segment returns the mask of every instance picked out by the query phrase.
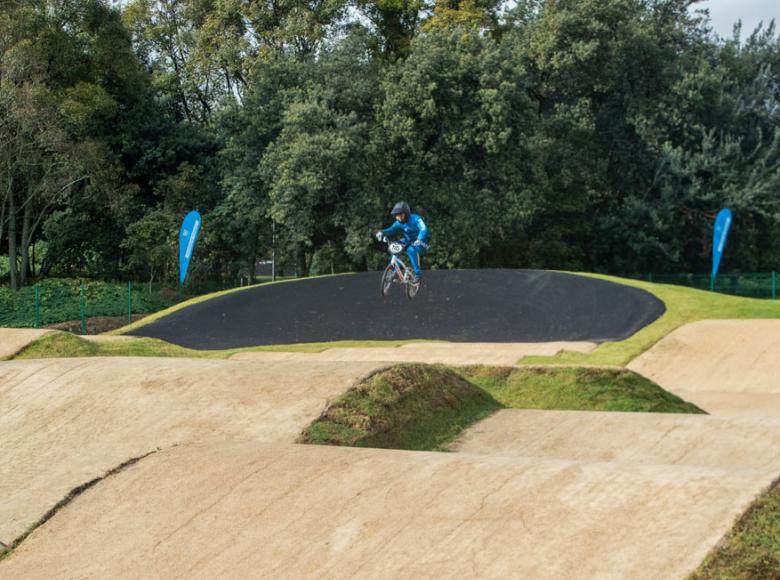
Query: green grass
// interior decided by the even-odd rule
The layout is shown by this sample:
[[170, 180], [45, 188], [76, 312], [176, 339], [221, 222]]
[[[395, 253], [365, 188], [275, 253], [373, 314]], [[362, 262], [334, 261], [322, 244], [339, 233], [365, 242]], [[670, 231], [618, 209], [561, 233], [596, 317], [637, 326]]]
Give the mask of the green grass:
[[442, 365], [404, 364], [378, 371], [334, 401], [322, 415], [304, 431], [299, 441], [304, 443], [417, 450], [443, 450], [467, 427], [502, 408], [689, 413], [704, 413], [701, 409], [665, 391], [654, 383], [632, 372], [621, 369], [592, 369], [554, 368], [546, 369], [479, 366], [456, 370]]
[[727, 536], [705, 560], [697, 571], [690, 576], [690, 580], [719, 580], [723, 579], [746, 580], [760, 579], [765, 580], [780, 580], [780, 486], [775, 485], [771, 490], [759, 497], [745, 513]]
[[460, 371], [470, 381], [482, 388], [503, 405], [510, 408], [531, 409], [634, 412], [690, 413], [705, 413], [701, 409], [666, 391], [650, 380], [634, 372], [619, 368], [533, 367], [496, 367], [476, 366], [466, 368]]
[[555, 356], [529, 356], [522, 359], [519, 364], [539, 364], [606, 365], [623, 366], [677, 328], [691, 322], [707, 319], [735, 319], [780, 318], [780, 301], [764, 300], [730, 296], [673, 285], [658, 284], [603, 275], [591, 274], [580, 274], [646, 290], [662, 300], [666, 306], [665, 314], [624, 341], [603, 343], [591, 353], [578, 353], [565, 351]]
[[134, 337], [108, 342], [94, 342], [66, 332], [52, 332], [35, 341], [16, 354], [12, 359], [28, 359], [117, 356], [175, 357], [192, 358], [225, 359], [239, 352], [273, 351], [314, 353], [335, 347], [396, 347], [416, 341], [342, 341], [285, 345], [275, 345], [219, 350], [196, 350], [183, 347], [157, 339], [140, 337]]
[[160, 340], [148, 338], [141, 338], [111, 342], [96, 343], [66, 332], [51, 332], [25, 347], [12, 358], [16, 359], [64, 358], [81, 357], [114, 356], [151, 356], [174, 357], [208, 357], [210, 351], [196, 351], [177, 346]]
[[442, 448], [456, 438], [463, 429], [499, 409], [501, 405], [486, 393], [469, 382], [452, 369], [439, 365], [408, 364], [395, 366], [376, 372], [333, 402], [321, 417], [308, 427], [301, 436], [300, 442], [318, 444], [415, 450], [434, 450]]

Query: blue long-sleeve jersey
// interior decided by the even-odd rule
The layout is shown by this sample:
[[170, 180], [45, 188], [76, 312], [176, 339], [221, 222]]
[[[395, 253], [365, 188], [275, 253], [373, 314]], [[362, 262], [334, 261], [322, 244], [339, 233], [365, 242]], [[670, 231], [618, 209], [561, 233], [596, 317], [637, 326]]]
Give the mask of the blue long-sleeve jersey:
[[396, 220], [392, 225], [382, 231], [385, 236], [390, 236], [400, 231], [403, 235], [403, 239], [404, 243], [409, 244], [419, 240], [427, 244], [430, 236], [428, 229], [422, 218], [417, 214], [411, 213], [405, 223]]

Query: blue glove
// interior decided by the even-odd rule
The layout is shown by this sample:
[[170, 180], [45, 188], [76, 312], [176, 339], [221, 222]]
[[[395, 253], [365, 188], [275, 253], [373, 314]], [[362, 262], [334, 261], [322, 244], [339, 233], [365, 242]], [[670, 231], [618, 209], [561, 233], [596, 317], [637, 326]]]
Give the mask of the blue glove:
[[416, 240], [413, 242], [413, 246], [418, 247], [422, 246], [423, 247], [427, 247], [427, 245], [421, 240]]

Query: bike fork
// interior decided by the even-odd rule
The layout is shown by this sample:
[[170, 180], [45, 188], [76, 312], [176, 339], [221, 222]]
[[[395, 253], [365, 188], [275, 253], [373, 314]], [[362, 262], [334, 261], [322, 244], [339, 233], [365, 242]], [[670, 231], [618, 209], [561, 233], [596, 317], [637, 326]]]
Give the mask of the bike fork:
[[401, 282], [405, 282], [405, 274], [402, 270], [399, 264], [397, 259], [394, 259], [392, 263], [393, 266], [398, 277]]

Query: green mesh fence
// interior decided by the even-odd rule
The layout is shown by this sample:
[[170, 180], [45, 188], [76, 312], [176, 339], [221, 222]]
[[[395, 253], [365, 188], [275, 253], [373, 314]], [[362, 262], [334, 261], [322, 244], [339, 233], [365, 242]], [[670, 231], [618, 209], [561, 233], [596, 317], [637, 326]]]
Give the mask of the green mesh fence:
[[678, 274], [657, 274], [633, 275], [629, 277], [658, 283], [680, 285], [703, 290], [710, 290], [720, 293], [746, 297], [777, 299], [777, 274], [773, 272], [764, 272], [762, 273], [719, 273], [712, 286], [709, 274], [694, 274], [690, 273]]
[[113, 283], [64, 279], [46, 279], [34, 286], [13, 291], [6, 287], [0, 287], [0, 327], [44, 327], [54, 324], [73, 321], [80, 321], [94, 317], [125, 317], [129, 319], [134, 315], [155, 312], [197, 295], [218, 291], [240, 285], [210, 282], [186, 286], [182, 289], [159, 284], [119, 282]]

